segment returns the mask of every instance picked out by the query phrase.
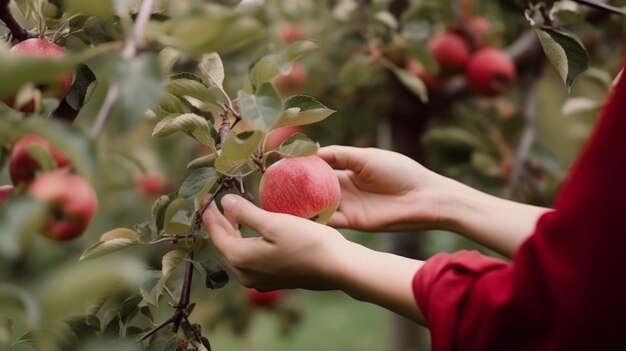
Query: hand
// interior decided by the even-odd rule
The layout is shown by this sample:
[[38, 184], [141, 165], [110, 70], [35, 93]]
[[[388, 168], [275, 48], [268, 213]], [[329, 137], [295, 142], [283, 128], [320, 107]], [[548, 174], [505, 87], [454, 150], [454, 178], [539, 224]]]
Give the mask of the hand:
[[331, 146], [320, 149], [318, 155], [331, 165], [342, 170], [336, 171], [341, 187], [342, 194], [338, 210], [327, 223], [336, 228], [351, 228], [372, 231], [385, 231], [406, 230], [422, 228], [435, 228], [440, 217], [439, 190], [453, 185], [449, 180], [432, 172], [406, 156], [394, 152], [371, 148], [366, 149], [341, 146]]
[[[343, 247], [350, 244], [340, 233], [329, 227], [310, 220], [284, 214], [273, 213], [265, 211], [239, 196], [225, 195], [221, 203], [224, 209], [223, 216], [213, 203], [203, 215], [203, 220], [212, 241], [220, 254], [222, 261], [244, 286], [257, 288], [262, 291], [291, 288], [305, 288], [315, 290], [339, 289], [339, 285], [335, 278], [341, 251]], [[262, 236], [244, 239], [238, 229], [240, 224], [246, 225]]]

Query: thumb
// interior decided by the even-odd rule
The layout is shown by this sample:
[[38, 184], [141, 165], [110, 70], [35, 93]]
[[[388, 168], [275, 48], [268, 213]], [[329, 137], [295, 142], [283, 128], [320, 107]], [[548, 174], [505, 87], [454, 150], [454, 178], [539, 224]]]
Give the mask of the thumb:
[[221, 204], [227, 217], [240, 224], [245, 225], [258, 232], [263, 232], [267, 224], [271, 219], [269, 218], [271, 214], [261, 209], [252, 203], [241, 197], [231, 194], [229, 194], [222, 197]]

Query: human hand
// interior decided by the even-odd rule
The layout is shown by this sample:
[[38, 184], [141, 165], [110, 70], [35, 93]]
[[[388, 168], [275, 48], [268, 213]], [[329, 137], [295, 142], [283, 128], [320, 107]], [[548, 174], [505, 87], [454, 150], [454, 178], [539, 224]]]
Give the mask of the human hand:
[[411, 159], [398, 153], [374, 148], [360, 148], [341, 146], [328, 146], [320, 149], [318, 155], [332, 166], [342, 169], [336, 171], [341, 187], [342, 194], [338, 210], [330, 219], [328, 224], [334, 227], [374, 231], [389, 230], [405, 230], [423, 228], [435, 228], [441, 215], [439, 201], [440, 190], [453, 185], [449, 180], [427, 169]]
[[[224, 209], [224, 214], [220, 213], [214, 203], [204, 213], [203, 220], [212, 241], [220, 254], [222, 261], [244, 286], [253, 287], [261, 291], [294, 288], [303, 288], [315, 290], [327, 290], [340, 288], [336, 279], [338, 260], [343, 247], [350, 244], [340, 233], [329, 227], [310, 220], [288, 215], [264, 211], [241, 197], [233, 195], [225, 195], [221, 203]], [[240, 224], [246, 225], [262, 236], [244, 239], [238, 229]]]

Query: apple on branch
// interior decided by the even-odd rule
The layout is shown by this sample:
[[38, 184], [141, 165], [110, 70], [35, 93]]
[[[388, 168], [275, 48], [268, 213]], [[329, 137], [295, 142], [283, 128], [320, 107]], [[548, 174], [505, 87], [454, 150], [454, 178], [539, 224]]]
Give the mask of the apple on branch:
[[38, 146], [44, 149], [53, 159], [58, 169], [69, 165], [69, 160], [64, 154], [54, 148], [47, 140], [40, 136], [34, 134], [30, 134], [23, 137], [13, 146], [9, 162], [9, 171], [11, 179], [14, 185], [31, 182], [36, 176], [38, 172], [42, 171], [44, 167], [34, 158], [28, 153], [28, 148], [32, 146]]
[[341, 194], [339, 181], [333, 169], [323, 160], [317, 156], [313, 155], [304, 157], [284, 158], [269, 166], [261, 178], [259, 195], [261, 206], [268, 211], [289, 214], [313, 220], [320, 223], [326, 223], [338, 207]]
[[[29, 55], [53, 59], [64, 55], [64, 49], [58, 45], [46, 39], [36, 38], [32, 38], [19, 43], [10, 49], [10, 53], [14, 55]], [[73, 74], [67, 74], [61, 78], [57, 83], [47, 84], [37, 86], [44, 97], [52, 97], [57, 99], [61, 99], [66, 95], [69, 90], [73, 80]], [[37, 111], [39, 108], [34, 98], [16, 107], [17, 99], [14, 95], [5, 99], [5, 103], [9, 106], [20, 111], [30, 113]]]
[[45, 174], [33, 181], [27, 189], [29, 195], [44, 202], [48, 205], [48, 211], [40, 229], [40, 234], [57, 241], [67, 241], [78, 237], [84, 232], [95, 216], [97, 208], [97, 196], [95, 191], [89, 183], [80, 176], [60, 170]]
[[476, 93], [489, 96], [498, 95], [510, 89], [516, 78], [516, 68], [512, 59], [504, 52], [500, 50], [492, 48], [484, 48], [475, 53], [470, 62], [467, 68], [467, 77], [469, 85]]
[[463, 38], [457, 34], [449, 33], [445, 33], [434, 37], [428, 42], [428, 48], [438, 63], [442, 73], [455, 73], [464, 69], [468, 64], [471, 55], [469, 47]]

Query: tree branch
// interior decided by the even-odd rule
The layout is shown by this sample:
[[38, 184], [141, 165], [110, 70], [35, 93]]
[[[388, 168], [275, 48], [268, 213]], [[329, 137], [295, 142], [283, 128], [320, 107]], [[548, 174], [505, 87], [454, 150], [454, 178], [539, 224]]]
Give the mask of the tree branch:
[[[121, 54], [122, 58], [127, 60], [131, 59], [137, 54], [137, 44], [143, 40], [145, 28], [148, 21], [154, 4], [154, 0], [143, 0], [136, 19], [132, 33], [126, 41]], [[107, 92], [105, 99], [97, 115], [93, 126], [91, 130], [91, 136], [95, 138], [100, 135], [113, 107], [119, 96], [119, 88], [114, 84], [112, 84]]]
[[25, 29], [15, 18], [11, 12], [9, 5], [10, 0], [0, 0], [0, 20], [5, 23], [8, 29], [10, 30], [12, 37], [20, 41], [23, 41], [31, 38], [35, 38], [36, 36]]

